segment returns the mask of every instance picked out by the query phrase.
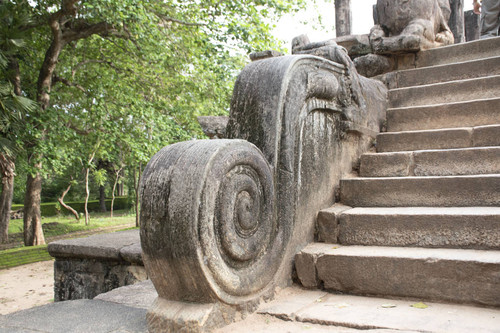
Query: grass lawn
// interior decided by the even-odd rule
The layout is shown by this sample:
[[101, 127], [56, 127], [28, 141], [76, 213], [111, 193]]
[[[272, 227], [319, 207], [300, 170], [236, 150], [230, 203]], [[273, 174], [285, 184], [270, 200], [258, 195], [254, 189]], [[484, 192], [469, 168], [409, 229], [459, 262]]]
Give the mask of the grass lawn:
[[[90, 231], [94, 229], [123, 225], [135, 224], [135, 215], [130, 214], [128, 210], [114, 211], [114, 217], [110, 218], [109, 213], [92, 213], [89, 225], [85, 225], [84, 218], [81, 218], [79, 222], [75, 220], [73, 216], [59, 216], [42, 218], [42, 226], [45, 237], [59, 236], [81, 231]], [[47, 245], [40, 245], [42, 246], [21, 247], [0, 251], [0, 269], [8, 268], [46, 260], [51, 260], [52, 258], [47, 251]], [[23, 219], [11, 220], [9, 226], [9, 242], [22, 242], [23, 238]]]
[[[114, 218], [109, 218], [109, 212], [105, 213], [91, 213], [89, 225], [85, 225], [84, 219], [82, 216], [79, 222], [72, 216], [65, 216], [43, 217], [42, 220], [42, 229], [43, 227], [45, 237], [57, 236], [79, 231], [85, 231], [93, 229], [118, 225], [129, 224], [135, 223], [135, 215], [129, 214], [128, 210], [117, 211], [114, 211]], [[23, 226], [23, 219], [18, 219], [16, 220], [11, 220], [9, 226], [9, 238], [15, 239], [20, 236], [22, 240]]]

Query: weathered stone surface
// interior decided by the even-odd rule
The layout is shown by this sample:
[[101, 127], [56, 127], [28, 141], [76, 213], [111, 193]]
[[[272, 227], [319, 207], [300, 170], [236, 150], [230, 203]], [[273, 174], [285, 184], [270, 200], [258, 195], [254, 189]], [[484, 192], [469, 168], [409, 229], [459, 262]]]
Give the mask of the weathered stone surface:
[[134, 244], [124, 247], [120, 249], [120, 257], [122, 258], [126, 261], [135, 264], [143, 266], [142, 251], [141, 245], [139, 242]]
[[475, 127], [472, 138], [474, 146], [478, 147], [485, 146], [500, 146], [500, 124], [495, 125], [481, 126]]
[[118, 332], [137, 333], [147, 333], [147, 327], [145, 318], [146, 314], [146, 310], [97, 300], [74, 300], [76, 301], [61, 302], [50, 304], [21, 311], [5, 316], [0, 316], [0, 332], [11, 333], [60, 332], [86, 333], [90, 332], [95, 333], [114, 333]]
[[[296, 321], [309, 325], [320, 324], [325, 328], [325, 333], [329, 329], [336, 333], [335, 327], [343, 328], [342, 332], [350, 332], [349, 328], [357, 329], [357, 332], [386, 332], [455, 332], [459, 333], [480, 332], [496, 332], [500, 310], [460, 305], [456, 305], [426, 302], [428, 308], [424, 309], [415, 308], [411, 306], [422, 301], [418, 299], [402, 300], [334, 294], [326, 294], [322, 295], [315, 291], [304, 290], [297, 287], [293, 287], [285, 290], [290, 296], [281, 297], [262, 309], [258, 312], [287, 320]], [[295, 300], [300, 298], [303, 302], [297, 303], [295, 307], [288, 305]], [[314, 326], [303, 327], [302, 332], [306, 329], [317, 332]], [[302, 331], [298, 329], [293, 333]]]
[[369, 42], [369, 38], [367, 34], [361, 35], [349, 35], [337, 37], [333, 39], [336, 43], [336, 44], [345, 48], [351, 57], [356, 57], [361, 55], [365, 55], [371, 53], [371, 46]]
[[363, 246], [332, 246], [332, 244], [316, 244], [305, 248], [301, 253], [318, 256], [316, 266], [318, 277], [324, 284], [324, 288], [328, 290], [365, 295], [384, 295], [398, 297], [417, 297], [423, 299], [469, 303], [496, 306], [500, 305], [500, 279], [498, 272], [500, 265], [500, 251], [494, 251], [451, 249], [401, 248], [375, 246], [371, 247]]
[[319, 242], [336, 243], [338, 238], [339, 230], [339, 217], [341, 213], [351, 208], [352, 207], [337, 204], [329, 208], [323, 209], [318, 212], [317, 223], [316, 221], [317, 229], [317, 239]]
[[417, 67], [426, 67], [465, 61], [483, 58], [498, 56], [498, 50], [500, 46], [500, 37], [495, 38], [490, 38], [487, 40], [479, 40], [467, 43], [463, 43], [455, 45], [436, 48], [419, 52], [417, 59]]
[[114, 289], [123, 286], [129, 285], [146, 279], [147, 275], [143, 267], [134, 265], [121, 261], [108, 261], [92, 259], [68, 258], [56, 259], [54, 266], [54, 299], [56, 302], [68, 300], [85, 299], [91, 299], [100, 294]]
[[388, 109], [387, 114], [387, 131], [391, 132], [446, 128], [469, 127], [484, 125], [500, 124], [500, 112], [494, 112], [494, 110], [500, 110], [500, 98], [492, 98], [490, 99], [485, 99], [427, 106]]
[[198, 116], [197, 119], [204, 133], [211, 139], [218, 139], [225, 138], [225, 131], [227, 124], [228, 120], [228, 116]]
[[51, 256], [58, 258], [68, 257], [71, 258], [96, 259], [121, 260], [120, 251], [123, 248], [140, 242], [139, 234], [139, 230], [128, 230], [119, 232], [95, 235], [85, 238], [69, 239], [61, 240], [53, 242], [48, 245], [48, 250]]
[[464, 12], [464, 21], [465, 37], [467, 42], [477, 40], [479, 40], [480, 36], [480, 15], [474, 13], [473, 10], [469, 10]]
[[433, 207], [402, 207], [400, 208], [357, 208], [344, 212], [340, 217], [340, 232], [339, 241], [344, 245], [398, 246], [417, 247], [460, 248], [477, 249], [489, 249], [500, 250], [500, 207], [455, 207], [451, 208]]
[[465, 42], [465, 38], [464, 15], [464, 0], [449, 0], [450, 9], [451, 11], [449, 17], [448, 24], [452, 33], [454, 37], [454, 43], [456, 44]]
[[[396, 72], [392, 81], [395, 84], [390, 88], [400, 88], [442, 82], [444, 76], [449, 81], [458, 80], [462, 80], [500, 74], [500, 56], [485, 59], [442, 65], [408, 70]], [[473, 99], [478, 99], [475, 95]]]
[[440, 176], [457, 175], [480, 174], [492, 174], [496, 173], [500, 174], [500, 147], [490, 147], [488, 148], [478, 148], [454, 149], [389, 153], [365, 154], [361, 157], [360, 175], [363, 177], [393, 177], [416, 176]]
[[379, 54], [387, 54], [411, 52], [438, 47], [439, 46], [448, 45], [453, 43], [453, 35], [448, 26], [446, 17], [450, 12], [450, 5], [448, 1], [428, 0], [378, 0], [376, 6], [376, 16], [378, 24], [371, 29], [370, 36], [370, 41], [374, 53]]
[[410, 167], [412, 163], [412, 154], [408, 152], [397, 152], [395, 153], [374, 153], [364, 154], [361, 156], [360, 171], [360, 177], [393, 177], [410, 176]]
[[469, 101], [473, 99], [478, 99], [497, 98], [500, 87], [500, 75], [495, 75], [486, 77], [455, 81], [445, 82], [405, 88], [393, 89], [389, 91], [389, 103], [391, 108], [406, 107], [424, 105], [430, 105], [444, 103], [464, 101]]
[[252, 61], [256, 61], [268, 58], [275, 57], [279, 57], [284, 55], [281, 52], [273, 50], [265, 50], [267, 51], [254, 52], [250, 54], [250, 58]]
[[56, 258], [54, 266], [54, 301], [72, 300], [86, 298], [92, 298], [99, 294], [125, 285], [129, 285], [147, 279], [147, 274], [142, 264], [139, 233], [137, 229], [113, 233], [96, 235], [84, 238], [62, 240], [50, 243], [48, 247], [49, 253]]
[[473, 128], [458, 128], [454, 129], [446, 129], [428, 130], [416, 131], [394, 132], [382, 133], [377, 136], [377, 152], [388, 152], [405, 151], [431, 149], [442, 149], [459, 148], [472, 147], [472, 142]]
[[336, 36], [345, 36], [351, 34], [352, 22], [351, 24], [352, 19], [351, 8], [351, 0], [336, 0], [335, 3], [335, 20]]
[[129, 306], [134, 308], [149, 309], [153, 304], [158, 295], [151, 281], [148, 280], [134, 284], [117, 288], [105, 293], [100, 294], [93, 299]]
[[[344, 49], [332, 44], [319, 43], [303, 45], [300, 50], [339, 61], [343, 64], [308, 55], [275, 57], [253, 62], [244, 69], [236, 82], [226, 136], [246, 140], [191, 141], [172, 145], [155, 155], [144, 172], [142, 185], [141, 234], [144, 262], [159, 296], [148, 316], [149, 329], [153, 331], [172, 325], [191, 327], [213, 327], [231, 320], [233, 311], [252, 311], [261, 299], [272, 295], [276, 287], [290, 284], [293, 258], [298, 249], [313, 240], [317, 211], [334, 203], [337, 184], [342, 176], [350, 173], [358, 155], [369, 148], [383, 121], [386, 104], [386, 89], [382, 83], [359, 76]], [[189, 310], [181, 315], [176, 308]], [[211, 318], [205, 323], [203, 318]]]
[[371, 77], [392, 71], [394, 67], [394, 61], [392, 58], [380, 55], [369, 54], [364, 56], [358, 57], [354, 59], [354, 63], [359, 74], [367, 77]]
[[477, 176], [447, 176], [437, 177], [367, 178], [345, 179], [341, 180], [341, 202], [346, 205], [357, 207], [385, 207], [426, 206], [433, 207], [440, 206], [444, 207], [485, 206], [500, 206], [500, 175], [479, 175]]

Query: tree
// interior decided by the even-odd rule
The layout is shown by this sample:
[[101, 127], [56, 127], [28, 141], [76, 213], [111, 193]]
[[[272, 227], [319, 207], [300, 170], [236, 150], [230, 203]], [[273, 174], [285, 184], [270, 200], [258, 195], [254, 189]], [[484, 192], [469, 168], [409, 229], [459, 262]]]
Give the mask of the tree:
[[0, 134], [0, 172], [2, 179], [2, 191], [0, 197], [0, 243], [8, 242], [8, 229], [14, 188], [15, 160], [20, 147], [17, 137], [23, 126], [22, 119], [25, 114], [36, 109], [36, 105], [30, 100], [22, 96], [20, 71], [17, 57], [22, 53], [28, 34], [20, 28], [30, 23], [29, 17], [23, 14], [12, 16], [11, 13], [16, 9], [14, 5], [8, 2], [0, 1]]
[[194, 123], [197, 114], [222, 114], [227, 111], [232, 81], [237, 68], [241, 67], [243, 54], [255, 49], [277, 48], [277, 44], [270, 36], [270, 26], [266, 19], [297, 8], [304, 0], [179, 1], [175, 0], [153, 1], [137, 0], [40, 0], [35, 3], [25, 0], [11, 0], [19, 9], [13, 15], [26, 11], [32, 19], [32, 23], [19, 27], [19, 31], [31, 31], [33, 36], [27, 56], [18, 58], [24, 93], [37, 101], [39, 107], [24, 118], [25, 128], [22, 138], [29, 164], [26, 186], [24, 223], [26, 246], [44, 243], [41, 225], [40, 202], [42, 179], [62, 158], [53, 156], [53, 148], [61, 136], [72, 139], [73, 145], [84, 144], [81, 138], [98, 131], [104, 136], [101, 147], [95, 153], [97, 158], [107, 154], [105, 142], [122, 142], [136, 159], [128, 165], [143, 165], [162, 145], [199, 135], [199, 129]]

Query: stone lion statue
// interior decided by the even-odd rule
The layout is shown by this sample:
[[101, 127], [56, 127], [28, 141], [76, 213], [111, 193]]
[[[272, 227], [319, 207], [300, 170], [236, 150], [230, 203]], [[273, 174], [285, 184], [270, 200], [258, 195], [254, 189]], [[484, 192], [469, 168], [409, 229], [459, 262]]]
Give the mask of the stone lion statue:
[[396, 53], [408, 51], [418, 51], [446, 45], [453, 44], [454, 38], [452, 33], [447, 23], [449, 19], [451, 10], [449, 0], [378, 0], [376, 6], [376, 10], [375, 14], [378, 24], [371, 29], [370, 36], [370, 43], [375, 54], [381, 54]]

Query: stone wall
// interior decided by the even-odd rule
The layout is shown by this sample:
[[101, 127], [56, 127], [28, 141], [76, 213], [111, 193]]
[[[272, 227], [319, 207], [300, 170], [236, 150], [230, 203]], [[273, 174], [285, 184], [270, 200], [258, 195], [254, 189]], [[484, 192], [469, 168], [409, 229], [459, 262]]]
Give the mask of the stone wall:
[[50, 243], [48, 247], [49, 253], [56, 258], [54, 265], [54, 301], [59, 301], [79, 299], [91, 299], [100, 294], [122, 286], [133, 284], [147, 279], [147, 275], [142, 262], [142, 257], [138, 229], [114, 233], [97, 235], [85, 238], [62, 240]]

